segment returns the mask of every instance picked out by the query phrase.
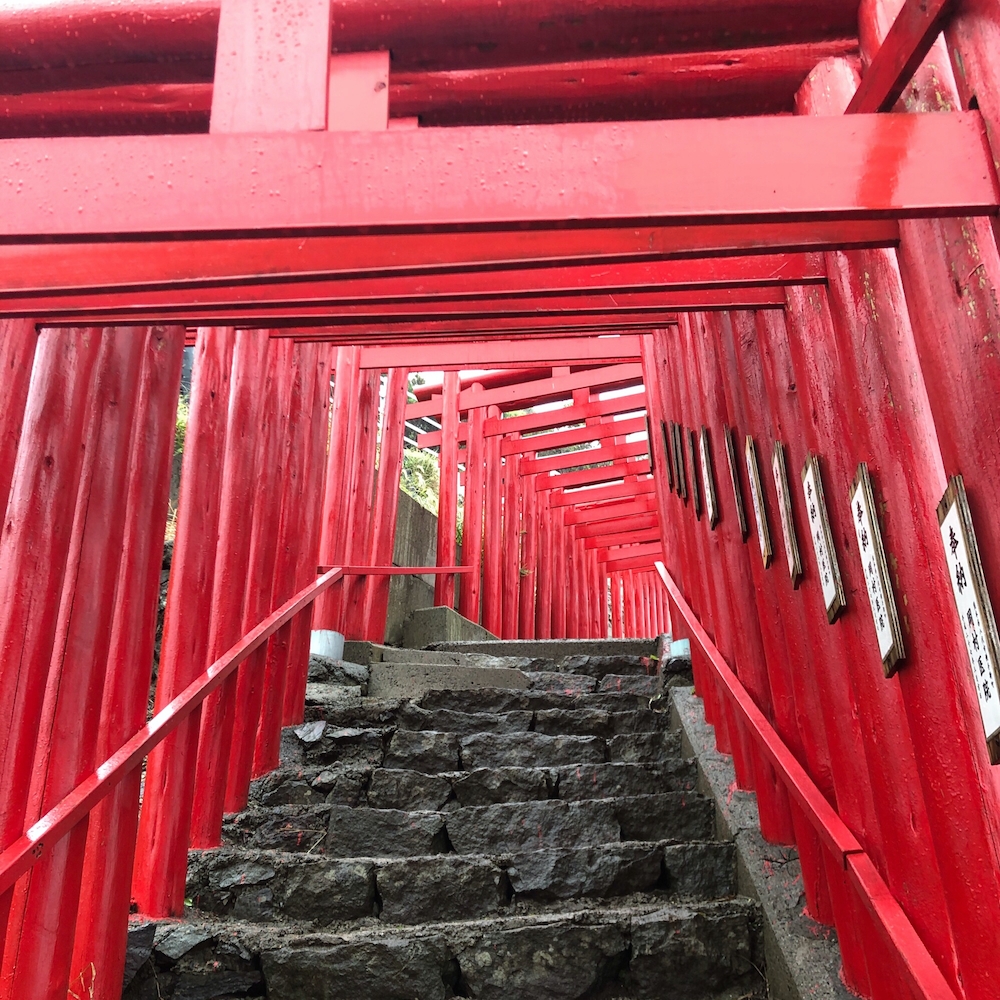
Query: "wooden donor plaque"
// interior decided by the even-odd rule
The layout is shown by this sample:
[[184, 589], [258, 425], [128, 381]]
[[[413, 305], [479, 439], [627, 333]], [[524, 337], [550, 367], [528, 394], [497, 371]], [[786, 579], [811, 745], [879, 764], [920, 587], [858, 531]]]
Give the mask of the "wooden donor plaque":
[[745, 441], [745, 458], [751, 495], [751, 499], [757, 523], [757, 531], [762, 560], [765, 568], [770, 566], [773, 554], [764, 503], [763, 489], [759, 469], [754, 441], [748, 434]]
[[736, 455], [733, 431], [728, 426], [724, 426], [723, 433], [734, 499], [741, 536], [744, 543], [748, 540], [748, 526], [739, 477], [739, 469]]
[[954, 476], [938, 506], [938, 517], [950, 581], [964, 637], [991, 762], [1000, 764], [1000, 684], [998, 678], [1000, 663], [1000, 643], [991, 601], [987, 590], [967, 497], [962, 476]]
[[892, 584], [884, 551], [871, 482], [866, 463], [860, 463], [851, 488], [851, 508], [867, 590], [885, 676], [890, 677], [896, 671], [898, 663], [904, 658], [905, 652]]
[[718, 523], [719, 513], [714, 477], [714, 471], [711, 453], [709, 431], [707, 427], [702, 426], [699, 440], [702, 481], [705, 497], [705, 508], [710, 528], [714, 529]]
[[665, 455], [665, 463], [668, 483], [668, 487], [673, 493], [675, 484], [672, 457], [672, 451], [668, 435], [667, 424], [663, 420], [660, 423]]
[[698, 479], [698, 459], [695, 438], [695, 432], [688, 428], [687, 433], [689, 447], [691, 476], [690, 477], [692, 499], [696, 518], [700, 520], [701, 516], [701, 503]]
[[775, 441], [772, 459], [772, 471], [774, 479], [783, 538], [789, 575], [794, 589], [798, 588], [802, 574], [801, 560], [794, 526], [784, 449], [781, 442]]
[[811, 537], [828, 620], [832, 624], [847, 605], [827, 509], [818, 457], [809, 453], [802, 471], [803, 493]]

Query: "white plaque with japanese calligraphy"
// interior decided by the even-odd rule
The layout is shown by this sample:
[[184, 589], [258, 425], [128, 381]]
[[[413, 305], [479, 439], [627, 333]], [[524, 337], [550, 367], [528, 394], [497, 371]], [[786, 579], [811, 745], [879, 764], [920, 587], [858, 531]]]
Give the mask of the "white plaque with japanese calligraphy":
[[711, 454], [708, 428], [703, 425], [700, 435], [700, 455], [702, 475], [702, 480], [705, 496], [705, 508], [710, 527], [714, 529], [718, 521], [718, 507], [714, 479], [714, 474]]
[[851, 493], [852, 520], [855, 528], [871, 611], [878, 640], [879, 650], [886, 677], [890, 677], [905, 654], [892, 585], [884, 552], [871, 483], [866, 464], [860, 462]]
[[802, 471], [803, 493], [811, 537], [828, 620], [832, 624], [846, 605], [846, 601], [826, 505], [818, 457], [809, 453]]
[[765, 568], [769, 567], [773, 556], [763, 497], [763, 493], [754, 441], [748, 434], [745, 443], [745, 457], [752, 502], [757, 523], [757, 531], [761, 554]]
[[998, 646], [996, 625], [991, 602], [986, 587], [962, 476], [952, 478], [938, 509], [938, 514], [950, 580], [965, 640], [986, 737], [990, 744], [991, 758], [995, 764], [1000, 760], [997, 746], [992, 742], [1000, 733], [1000, 686], [998, 682]]
[[772, 458], [772, 469], [788, 569], [793, 588], [797, 589], [801, 578], [802, 570], [800, 556], [795, 533], [783, 445], [776, 440]]

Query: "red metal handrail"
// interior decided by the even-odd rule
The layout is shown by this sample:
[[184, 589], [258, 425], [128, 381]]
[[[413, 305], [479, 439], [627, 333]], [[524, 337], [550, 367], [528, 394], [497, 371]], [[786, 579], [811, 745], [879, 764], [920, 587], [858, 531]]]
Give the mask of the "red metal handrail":
[[858, 895], [891, 949], [898, 955], [905, 974], [916, 995], [924, 1000], [958, 1000], [931, 954], [866, 852], [763, 714], [715, 645], [662, 562], [656, 562], [656, 569], [679, 613], [686, 623], [693, 639], [699, 644], [717, 680], [741, 715], [749, 731], [825, 845], [838, 857]]
[[321, 593], [344, 576], [344, 569], [336, 567], [329, 569], [261, 622], [213, 663], [97, 769], [36, 822], [16, 841], [0, 854], [0, 896], [6, 891], [80, 821], [133, 770], [139, 766], [148, 753], [172, 732], [250, 655]]

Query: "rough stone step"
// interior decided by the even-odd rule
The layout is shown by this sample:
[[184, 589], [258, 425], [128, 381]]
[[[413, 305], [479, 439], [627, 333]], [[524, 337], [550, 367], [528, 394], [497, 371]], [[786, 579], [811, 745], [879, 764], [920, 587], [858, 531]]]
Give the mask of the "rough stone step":
[[598, 694], [569, 694], [553, 691], [528, 690], [520, 691], [498, 688], [473, 691], [430, 690], [419, 698], [418, 703], [424, 709], [450, 709], [456, 711], [502, 713], [525, 710], [592, 708], [621, 712], [648, 708], [648, 698], [635, 694], [609, 692]]
[[340, 859], [306, 854], [229, 848], [190, 852], [187, 893], [197, 911], [241, 920], [309, 922], [319, 927], [374, 917], [383, 923], [412, 924], [473, 919], [532, 911], [530, 907], [579, 899], [612, 898], [641, 893], [657, 893], [666, 898], [720, 899], [736, 894], [733, 845], [718, 843], [678, 844], [649, 842], [531, 851], [487, 857], [448, 855], [392, 860], [365, 858]]
[[339, 727], [317, 720], [283, 730], [280, 747], [280, 759], [284, 766], [302, 764], [348, 764], [374, 766], [381, 766], [395, 729], [388, 728]]
[[329, 804], [430, 811], [503, 802], [553, 799], [575, 800], [668, 791], [692, 791], [698, 775], [693, 760], [669, 758], [657, 763], [578, 764], [555, 768], [516, 767], [482, 768], [470, 771], [427, 774], [412, 770], [345, 765], [281, 768], [258, 779], [251, 785], [250, 802], [258, 806]]
[[[150, 956], [123, 995], [123, 1000], [261, 996], [265, 981], [268, 996], [289, 1000], [437, 1000], [458, 996], [497, 1000], [578, 1000], [582, 997], [702, 1000], [755, 1000], [764, 996], [758, 909], [746, 899], [700, 903], [652, 903], [618, 908], [600, 907], [413, 927], [373, 927], [351, 932], [324, 931], [296, 933], [262, 924], [209, 920], [159, 924], [146, 948]], [[134, 923], [131, 935], [148, 937], [148, 929]]]
[[627, 841], [710, 841], [714, 834], [714, 806], [711, 801], [684, 791], [568, 801], [552, 799], [455, 808], [447, 811], [421, 811], [335, 805], [286, 806], [248, 809], [224, 821], [223, 842], [229, 846], [324, 854], [334, 857], [407, 857], [449, 853], [486, 855], [547, 848], [572, 848]]

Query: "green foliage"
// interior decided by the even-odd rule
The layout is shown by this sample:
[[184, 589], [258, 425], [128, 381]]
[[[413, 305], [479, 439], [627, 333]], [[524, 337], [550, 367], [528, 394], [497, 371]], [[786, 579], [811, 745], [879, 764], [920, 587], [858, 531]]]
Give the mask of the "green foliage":
[[408, 398], [408, 402], [412, 403], [417, 401], [413, 390], [417, 387], [425, 384], [425, 379], [418, 373], [413, 373], [408, 378], [408, 390], [407, 394]]
[[438, 508], [440, 479], [440, 470], [437, 456], [429, 452], [411, 448], [405, 448], [403, 455], [402, 471], [400, 481], [400, 488], [424, 507], [437, 515]]
[[188, 396], [182, 394], [178, 404], [175, 429], [175, 441], [174, 448], [176, 456], [182, 454], [186, 437], [187, 428], [190, 414], [190, 405]]

